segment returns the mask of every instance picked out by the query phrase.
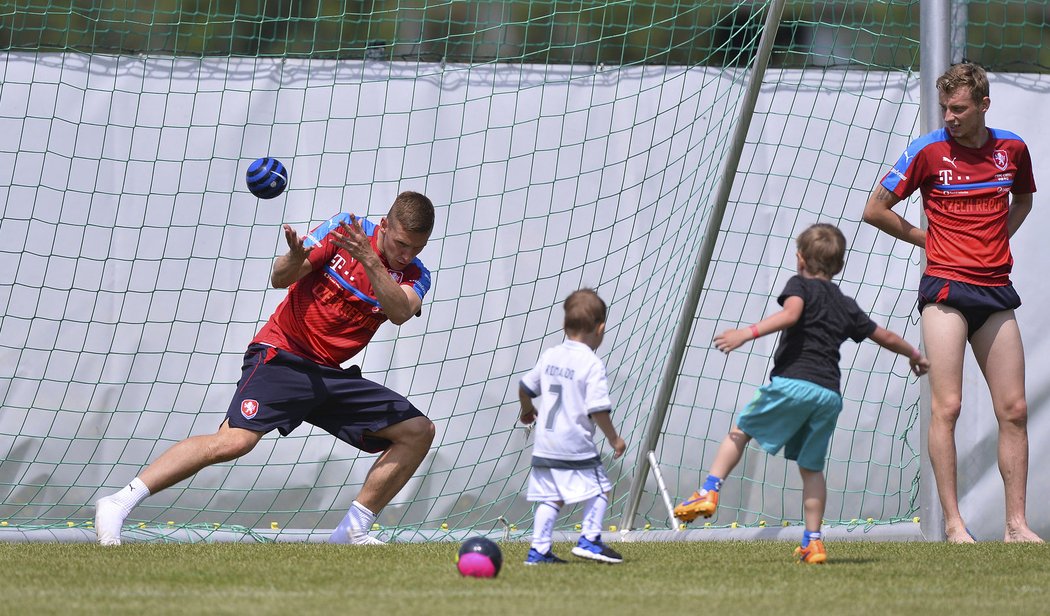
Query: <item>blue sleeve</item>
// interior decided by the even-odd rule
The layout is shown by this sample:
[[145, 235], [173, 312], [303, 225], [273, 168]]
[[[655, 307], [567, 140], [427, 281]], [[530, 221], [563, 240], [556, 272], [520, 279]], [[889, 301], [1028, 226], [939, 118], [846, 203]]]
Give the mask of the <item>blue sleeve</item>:
[[[330, 218], [316, 227], [304, 240], [304, 246], [308, 247], [321, 245], [325, 238], [333, 231], [339, 228], [342, 222], [350, 222], [350, 213], [339, 213]], [[377, 226], [366, 218], [357, 217], [357, 220], [361, 223], [362, 229], [366, 236], [370, 237], [374, 235]]]
[[880, 182], [882, 186], [902, 199], [914, 192], [923, 179], [916, 176], [915, 164], [924, 148], [933, 143], [947, 141], [948, 137], [946, 130], [942, 128], [921, 137], [911, 142], [902, 154]]

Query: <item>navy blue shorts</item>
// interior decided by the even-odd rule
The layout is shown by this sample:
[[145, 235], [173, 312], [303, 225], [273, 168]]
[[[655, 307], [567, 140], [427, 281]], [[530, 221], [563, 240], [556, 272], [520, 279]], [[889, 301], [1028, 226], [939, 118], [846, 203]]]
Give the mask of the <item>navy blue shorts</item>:
[[320, 365], [289, 352], [265, 345], [253, 344], [247, 350], [242, 368], [242, 375], [226, 415], [230, 426], [265, 433], [277, 429], [281, 435], [287, 435], [304, 421], [321, 428], [357, 448], [370, 453], [382, 451], [390, 447], [391, 441], [364, 434], [378, 431], [406, 420], [425, 415], [400, 394], [362, 377], [359, 367], [353, 366], [346, 370]]
[[1015, 309], [1021, 305], [1020, 297], [1011, 284], [1003, 286], [981, 286], [927, 275], [923, 275], [920, 282], [918, 297], [918, 310], [920, 315], [927, 304], [936, 303], [951, 307], [959, 311], [967, 322], [967, 337], [971, 338], [984, 324], [991, 315], [998, 312]]

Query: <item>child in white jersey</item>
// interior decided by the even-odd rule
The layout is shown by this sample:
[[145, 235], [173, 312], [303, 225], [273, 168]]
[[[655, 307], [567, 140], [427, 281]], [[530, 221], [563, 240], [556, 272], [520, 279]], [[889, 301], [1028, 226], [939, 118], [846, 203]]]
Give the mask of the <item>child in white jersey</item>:
[[527, 500], [536, 503], [533, 539], [525, 565], [565, 563], [551, 552], [553, 527], [563, 504], [585, 503], [581, 535], [572, 552], [577, 557], [613, 564], [622, 562], [622, 556], [602, 542], [600, 533], [612, 486], [607, 476], [594, 441], [595, 427], [601, 428], [618, 459], [627, 447], [611, 422], [611, 404], [604, 364], [594, 351], [600, 346], [605, 333], [606, 303], [591, 289], [582, 289], [571, 293], [564, 303], [566, 341], [543, 352], [535, 367], [522, 378], [519, 385], [520, 421], [527, 425], [535, 424], [535, 440], [527, 496]]

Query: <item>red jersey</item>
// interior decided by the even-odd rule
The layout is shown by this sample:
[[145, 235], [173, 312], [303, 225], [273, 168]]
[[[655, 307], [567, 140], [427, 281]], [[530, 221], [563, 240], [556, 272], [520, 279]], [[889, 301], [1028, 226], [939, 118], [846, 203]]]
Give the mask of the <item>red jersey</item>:
[[982, 148], [970, 148], [957, 144], [943, 127], [912, 142], [894, 166], [881, 181], [882, 186], [903, 199], [919, 188], [928, 222], [926, 237], [927, 275], [984, 286], [1008, 285], [1013, 262], [1010, 251], [1007, 224], [1010, 194], [1030, 194], [1036, 191], [1029, 151], [1021, 138], [1008, 131], [988, 128], [989, 138]]
[[[314, 246], [308, 257], [313, 270], [289, 287], [287, 295], [252, 341], [271, 345], [294, 353], [317, 363], [336, 367], [360, 352], [387, 318], [374, 294], [373, 289], [363, 266], [331, 241], [331, 232], [338, 229], [340, 221], [349, 221], [349, 214], [341, 213], [317, 227], [303, 240], [306, 247]], [[402, 271], [388, 269], [389, 273], [399, 285], [412, 287], [422, 300], [431, 285], [430, 273], [418, 258]], [[359, 217], [364, 233], [370, 237], [373, 249], [378, 255], [376, 230], [379, 226]]]

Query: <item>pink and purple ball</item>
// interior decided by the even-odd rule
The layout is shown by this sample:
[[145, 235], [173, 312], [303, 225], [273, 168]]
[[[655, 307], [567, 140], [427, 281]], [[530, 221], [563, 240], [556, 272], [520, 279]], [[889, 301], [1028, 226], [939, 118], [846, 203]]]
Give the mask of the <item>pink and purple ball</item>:
[[456, 563], [460, 574], [467, 577], [490, 578], [497, 576], [502, 566], [502, 554], [498, 546], [492, 541], [484, 537], [474, 537], [463, 542], [460, 547]]
[[486, 578], [495, 577], [498, 573], [494, 564], [490, 558], [480, 553], [469, 553], [460, 557], [457, 566], [460, 574], [467, 577]]

